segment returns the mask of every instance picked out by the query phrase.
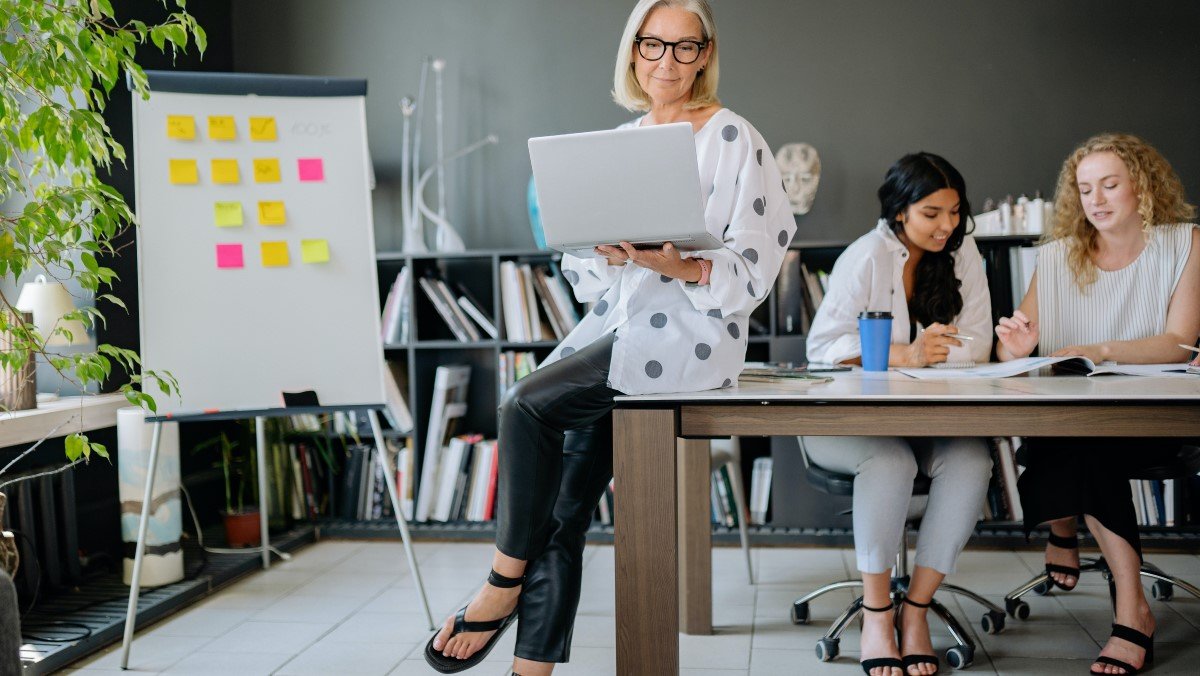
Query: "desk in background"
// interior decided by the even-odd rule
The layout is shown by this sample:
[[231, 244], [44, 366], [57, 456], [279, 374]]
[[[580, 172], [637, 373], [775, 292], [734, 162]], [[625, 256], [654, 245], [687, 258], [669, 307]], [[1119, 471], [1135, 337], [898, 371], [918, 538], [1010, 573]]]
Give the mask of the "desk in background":
[[614, 472], [617, 503], [615, 528], [617, 673], [676, 674], [679, 668], [678, 633], [711, 634], [711, 546], [708, 437], [772, 435], [1200, 437], [1200, 379], [1060, 376], [948, 381], [919, 381], [895, 372], [868, 374], [856, 371], [835, 375], [833, 382], [813, 385], [755, 383], [736, 388], [693, 393], [619, 397], [614, 415]]

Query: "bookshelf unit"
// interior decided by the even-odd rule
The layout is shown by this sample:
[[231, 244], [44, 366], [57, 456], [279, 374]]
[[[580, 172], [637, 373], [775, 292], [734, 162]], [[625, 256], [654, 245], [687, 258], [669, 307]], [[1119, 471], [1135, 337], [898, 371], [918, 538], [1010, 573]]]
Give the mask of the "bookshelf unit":
[[[541, 360], [556, 346], [557, 341], [517, 342], [502, 338], [465, 342], [458, 341], [415, 280], [429, 270], [449, 281], [463, 284], [491, 315], [499, 328], [503, 323], [500, 287], [500, 264], [505, 261], [539, 264], [560, 260], [562, 254], [552, 251], [524, 249], [497, 249], [450, 253], [378, 253], [381, 310], [392, 283], [403, 266], [412, 267], [410, 333], [412, 341], [385, 345], [386, 359], [403, 364], [407, 380], [405, 393], [415, 425], [411, 435], [417, 486], [426, 437], [434, 374], [440, 365], [465, 364], [472, 366], [465, 418], [461, 419], [455, 433], [473, 432], [495, 439], [501, 382], [497, 364], [502, 351], [531, 351]], [[794, 437], [757, 438], [743, 437], [742, 442], [743, 478], [749, 484], [754, 458], [769, 455], [775, 458], [767, 526], [751, 526], [754, 542], [762, 544], [851, 544], [850, 517], [840, 513], [849, 508], [851, 500], [817, 493], [807, 486]], [[746, 360], [794, 361], [804, 358], [804, 334], [795, 327], [788, 333], [779, 323], [779, 280], [775, 287], [753, 314]], [[1009, 235], [976, 238], [989, 281], [994, 319], [1011, 313], [1014, 303], [1011, 280], [1010, 249], [1035, 244], [1037, 235]], [[811, 272], [829, 271], [850, 241], [798, 240], [789, 246]], [[475, 540], [488, 540], [495, 534], [491, 522], [412, 523], [413, 531], [429, 537]], [[323, 533], [344, 537], [394, 537], [394, 523], [332, 519], [321, 524]], [[1025, 541], [1019, 524], [1009, 521], [982, 521], [976, 535], [990, 545], [1019, 545]], [[1168, 541], [1198, 536], [1184, 528], [1145, 528], [1150, 540]], [[738, 530], [714, 525], [715, 542], [736, 544]], [[595, 524], [588, 537], [594, 541], [611, 541], [612, 527]], [[586, 309], [576, 304], [581, 315]]]

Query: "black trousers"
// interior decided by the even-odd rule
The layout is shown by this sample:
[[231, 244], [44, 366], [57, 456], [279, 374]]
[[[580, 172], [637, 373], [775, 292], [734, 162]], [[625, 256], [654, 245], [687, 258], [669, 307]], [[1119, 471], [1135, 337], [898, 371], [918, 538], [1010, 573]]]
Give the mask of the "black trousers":
[[1027, 537], [1033, 528], [1048, 521], [1087, 514], [1124, 539], [1141, 555], [1140, 539], [1129, 481], [1145, 468], [1169, 463], [1179, 454], [1180, 440], [1165, 438], [1027, 438], [1018, 453], [1018, 461], [1027, 467], [1017, 481], [1024, 517], [1024, 529]]
[[582, 349], [521, 379], [507, 392], [501, 404], [498, 440], [499, 458], [497, 500], [497, 548], [506, 555], [528, 561], [518, 607], [519, 615], [515, 656], [541, 662], [567, 662], [575, 616], [578, 607], [582, 577], [582, 555], [593, 512], [612, 477], [612, 412], [615, 396], [621, 393], [606, 386], [614, 338], [611, 334]]

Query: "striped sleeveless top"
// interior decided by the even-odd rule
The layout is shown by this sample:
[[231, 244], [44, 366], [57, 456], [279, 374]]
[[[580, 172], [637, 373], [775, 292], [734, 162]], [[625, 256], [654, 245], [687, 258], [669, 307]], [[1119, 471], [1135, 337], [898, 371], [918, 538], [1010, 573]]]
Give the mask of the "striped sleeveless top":
[[1150, 229], [1150, 239], [1145, 248], [1133, 262], [1120, 270], [1111, 271], [1097, 270], [1097, 281], [1081, 291], [1068, 265], [1066, 240], [1057, 240], [1040, 246], [1037, 257], [1037, 286], [1040, 333], [1038, 353], [1045, 356], [1072, 345], [1084, 345], [1107, 341], [1136, 340], [1164, 333], [1168, 306], [1189, 256], [1194, 225], [1185, 223], [1157, 226]]

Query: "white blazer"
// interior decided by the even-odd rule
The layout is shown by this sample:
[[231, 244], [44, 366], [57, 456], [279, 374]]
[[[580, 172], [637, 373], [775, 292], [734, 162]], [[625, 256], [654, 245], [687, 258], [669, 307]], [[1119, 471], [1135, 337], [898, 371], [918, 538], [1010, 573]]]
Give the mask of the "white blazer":
[[[627, 394], [687, 392], [731, 386], [744, 366], [749, 315], [771, 291], [796, 226], [773, 154], [760, 134], [745, 119], [728, 109], [720, 109], [695, 135], [706, 229], [724, 242], [724, 248], [693, 254], [713, 261], [709, 284], [701, 286], [666, 277], [632, 264], [609, 266], [604, 258], [563, 255], [562, 269], [578, 300], [596, 305], [549, 356], [543, 366], [584, 347], [601, 336], [615, 332], [608, 385]], [[640, 118], [622, 127], [640, 124]]]
[[[807, 340], [807, 357], [810, 362], [837, 363], [862, 356], [857, 315], [863, 311], [890, 311], [893, 317], [891, 344], [910, 344], [910, 317], [903, 282], [903, 268], [909, 254], [907, 248], [881, 218], [873, 230], [850, 245], [837, 260], [829, 278], [829, 287], [812, 323]], [[953, 253], [955, 277], [961, 281], [962, 311], [950, 322], [975, 340], [963, 341], [964, 347], [951, 347], [949, 361], [973, 361], [986, 364], [990, 358], [992, 343], [992, 324], [990, 295], [982, 258], [973, 237], [968, 234], [958, 250]]]

